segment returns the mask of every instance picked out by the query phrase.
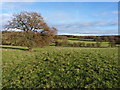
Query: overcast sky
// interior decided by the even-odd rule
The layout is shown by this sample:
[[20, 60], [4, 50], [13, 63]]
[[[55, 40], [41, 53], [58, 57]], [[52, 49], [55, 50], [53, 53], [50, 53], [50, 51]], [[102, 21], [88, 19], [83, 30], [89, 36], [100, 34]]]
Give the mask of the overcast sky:
[[[22, 11], [35, 11], [41, 14], [44, 18], [48, 25], [52, 27], [53, 26], [57, 28], [58, 30], [58, 34], [63, 34], [82, 35], [103, 35], [118, 34], [118, 3], [116, 2], [6, 2], [2, 3], [2, 9], [1, 7], [0, 17], [2, 17], [2, 24], [0, 24], [0, 29], [2, 25], [6, 24], [7, 20], [9, 20], [13, 13], [18, 13]], [[32, 0], [34, 1], [36, 0]]]

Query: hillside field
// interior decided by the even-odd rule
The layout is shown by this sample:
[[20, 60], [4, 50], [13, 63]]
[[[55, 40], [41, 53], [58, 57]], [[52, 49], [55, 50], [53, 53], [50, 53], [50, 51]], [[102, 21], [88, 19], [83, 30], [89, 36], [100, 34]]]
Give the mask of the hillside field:
[[62, 88], [60, 87], [69, 88], [120, 88], [119, 66], [118, 63], [118, 49], [117, 47], [113, 48], [88, 48], [68, 47], [59, 47], [51, 46], [40, 48], [35, 48], [34, 51], [29, 52], [25, 50], [28, 48], [16, 46], [2, 46], [2, 51], [3, 71], [2, 75], [3, 79], [3, 84], [2, 82], [3, 88], [7, 87], [8, 88]]

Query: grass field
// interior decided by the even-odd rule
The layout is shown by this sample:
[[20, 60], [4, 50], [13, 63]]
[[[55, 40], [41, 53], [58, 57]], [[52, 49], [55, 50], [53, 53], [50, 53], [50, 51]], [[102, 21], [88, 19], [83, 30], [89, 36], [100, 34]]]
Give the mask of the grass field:
[[[97, 42], [93, 41], [84, 41], [73, 39], [72, 41], [72, 37], [70, 41], [68, 38], [68, 42], [73, 43], [78, 43], [79, 42], [87, 44], [88, 43], [94, 43], [95, 44]], [[109, 42], [103, 42], [102, 41], [101, 46], [105, 46], [105, 47], [109, 46]], [[55, 43], [51, 44], [54, 45], [54, 44]], [[63, 40], [58, 40], [61, 41]], [[118, 46], [117, 44], [116, 46]]]
[[[91, 43], [95, 44], [97, 42], [93, 40], [95, 39], [85, 39], [73, 38], [68, 38], [68, 42], [73, 43], [79, 43], [77, 42], [85, 43], [86, 44]], [[109, 42], [102, 41], [101, 44], [102, 47], [109, 47]], [[119, 43], [118, 45], [117, 43], [116, 46], [120, 47]]]
[[[84, 41], [72, 40], [68, 40], [69, 42], [74, 43], [78, 42], [87, 43], [97, 43], [94, 41]], [[103, 42], [102, 41], [101, 46], [108, 46], [109, 44], [109, 42]]]
[[120, 84], [118, 58], [118, 49], [116, 48], [86, 48], [66, 47], [56, 47], [52, 46], [41, 48], [35, 48], [33, 52], [26, 51], [26, 48], [15, 46], [2, 46], [3, 71], [3, 87], [14, 88], [58, 88], [62, 87], [67, 88], [81, 88], [79, 87], [86, 88], [120, 88]]

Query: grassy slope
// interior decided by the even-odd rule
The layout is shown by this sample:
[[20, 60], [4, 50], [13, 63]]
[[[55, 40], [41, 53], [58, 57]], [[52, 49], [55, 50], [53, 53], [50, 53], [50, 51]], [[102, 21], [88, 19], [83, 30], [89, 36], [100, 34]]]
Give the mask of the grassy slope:
[[37, 48], [32, 52], [25, 51], [22, 49], [27, 49], [22, 47], [4, 46], [3, 50], [2, 48], [3, 54], [3, 87], [25, 87], [23, 88], [31, 87], [29, 88], [42, 87], [46, 88], [53, 87], [57, 87], [55, 88], [62, 87], [112, 87], [119, 87], [119, 82], [120, 78], [118, 76], [118, 64], [117, 66], [118, 58], [118, 52], [117, 48], [85, 48], [65, 47], [51, 47]]

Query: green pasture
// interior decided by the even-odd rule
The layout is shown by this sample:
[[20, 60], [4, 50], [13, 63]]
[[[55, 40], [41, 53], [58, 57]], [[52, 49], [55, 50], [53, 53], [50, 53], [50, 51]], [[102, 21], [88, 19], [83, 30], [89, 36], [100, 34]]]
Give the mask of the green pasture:
[[59, 87], [66, 88], [120, 88], [120, 83], [118, 59], [118, 48], [89, 48], [69, 47], [57, 47], [51, 46], [40, 48], [34, 48], [34, 50], [30, 52], [25, 47], [13, 46], [2, 46], [2, 56], [3, 66], [2, 71], [3, 69], [2, 76], [2, 86], [5, 88], [61, 88]]

